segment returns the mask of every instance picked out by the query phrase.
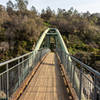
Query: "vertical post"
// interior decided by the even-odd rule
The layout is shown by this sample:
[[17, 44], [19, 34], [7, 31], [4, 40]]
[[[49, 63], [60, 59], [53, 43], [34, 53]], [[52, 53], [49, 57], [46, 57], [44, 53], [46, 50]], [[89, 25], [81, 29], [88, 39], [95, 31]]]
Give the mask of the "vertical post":
[[24, 57], [22, 57], [22, 69], [21, 68], [22, 72], [22, 82], [24, 78], [24, 69], [23, 71], [24, 66], [24, 62], [23, 61], [24, 61]]
[[35, 50], [34, 52], [33, 61], [34, 59], [33, 63], [33, 66], [35, 66]]
[[61, 55], [60, 57], [61, 61], [61, 65], [62, 63], [62, 51], [60, 51]]
[[64, 66], [66, 70], [66, 63], [65, 65], [66, 59], [66, 53], [64, 51]]
[[68, 55], [66, 56], [67, 60], [67, 71], [69, 75], [69, 64]]
[[58, 46], [57, 42], [58, 43], [57, 39], [57, 35], [55, 39], [56, 40], [55, 45], [56, 43], [56, 49], [58, 48], [57, 45]]
[[0, 91], [2, 86], [1, 85], [2, 80], [1, 82], [1, 79], [2, 75], [0, 75]]
[[38, 57], [39, 49], [36, 54], [36, 64], [37, 66]]
[[48, 45], [50, 49], [50, 35], [49, 37], [49, 42]]
[[42, 50], [39, 52], [41, 52], [40, 55], [40, 61], [42, 57]]
[[35, 61], [35, 67], [37, 65], [38, 55], [38, 51], [36, 52]]
[[71, 83], [72, 81], [72, 61], [69, 63], [71, 63], [71, 67], [70, 78]]
[[8, 69], [8, 62], [6, 66], [7, 76], [7, 97], [9, 100], [9, 69], [8, 71], [9, 67]]
[[0, 75], [0, 92], [2, 89], [2, 75]]
[[97, 79], [96, 81], [96, 75], [94, 75], [94, 96], [93, 100], [96, 100], [97, 98], [97, 94], [96, 83]]
[[64, 66], [66, 70], [66, 53], [64, 51]]
[[18, 59], [18, 76], [19, 80], [18, 83], [20, 87], [20, 59]]
[[28, 72], [30, 72], [30, 65], [29, 67], [30, 62], [29, 64], [30, 58], [30, 54], [28, 57]]
[[82, 88], [82, 76], [83, 72], [81, 66], [80, 69], [81, 67], [80, 72], [80, 82], [79, 95], [79, 100], [81, 100], [81, 96]]
[[72, 85], [73, 83], [73, 87], [74, 89], [74, 85], [75, 77], [75, 66], [72, 67], [74, 67], [73, 70], [73, 80]]
[[34, 58], [33, 60], [34, 55], [34, 51], [32, 54], [32, 68], [33, 66], [33, 62]]
[[39, 56], [40, 51], [39, 49], [38, 54], [38, 56], [37, 65], [39, 60], [40, 54]]
[[36, 66], [36, 52], [35, 50], [34, 62], [34, 66]]
[[29, 63], [30, 67], [30, 71], [31, 70], [32, 64], [32, 54], [30, 54], [30, 65]]

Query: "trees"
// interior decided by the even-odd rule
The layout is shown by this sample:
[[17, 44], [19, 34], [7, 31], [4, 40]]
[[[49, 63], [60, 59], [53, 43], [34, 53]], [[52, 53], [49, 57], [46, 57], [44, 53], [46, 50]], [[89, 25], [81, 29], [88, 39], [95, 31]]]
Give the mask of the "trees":
[[29, 51], [31, 51], [33, 46], [37, 40], [41, 32], [42, 31], [44, 30], [43, 21], [37, 14], [36, 10], [33, 6], [33, 9], [31, 11], [27, 9], [27, 1], [25, 0], [16, 0], [16, 3], [14, 4], [9, 0], [9, 2], [7, 4], [7, 9], [6, 9], [2, 6], [0, 6], [0, 45], [1, 43], [6, 41], [8, 44], [9, 45], [9, 49], [7, 49], [5, 48], [6, 51], [1, 54], [4, 56], [0, 56], [0, 60], [2, 59], [6, 60], [11, 58], [14, 57], [21, 55]]
[[14, 5], [12, 1], [10, 0], [7, 2], [7, 11], [9, 15], [12, 15], [13, 13]]
[[27, 9], [28, 1], [26, 0], [14, 0], [16, 1], [16, 5], [15, 3], [17, 9], [22, 12], [26, 10]]
[[35, 15], [37, 15], [37, 11], [35, 7], [33, 6], [32, 5], [31, 10]]
[[52, 8], [48, 7], [47, 6], [46, 10], [43, 9], [41, 14], [41, 18], [43, 18], [47, 23], [49, 21], [51, 17], [55, 16], [54, 12], [55, 14], [55, 12], [50, 9]]
[[9, 8], [13, 9], [14, 7], [14, 5], [12, 1], [10, 0], [7, 2], [7, 10]]
[[49, 7], [47, 7], [45, 11], [44, 8], [41, 13], [41, 17], [38, 13], [38, 12], [34, 6], [32, 6], [31, 10], [28, 10], [27, 8], [27, 4], [28, 4], [27, 0], [16, 0], [16, 2], [15, 4], [9, 0], [9, 1], [7, 4], [7, 9], [5, 9], [5, 7], [1, 5], [0, 6], [0, 43], [6, 41], [9, 45], [10, 49], [6, 51], [6, 54], [2, 54], [7, 56], [7, 58], [16, 57], [14, 56], [20, 55], [32, 50], [33, 45], [35, 44], [39, 37], [41, 32], [46, 28], [49, 27], [55, 27], [59, 29], [63, 36], [67, 46], [71, 53], [72, 52], [74, 53], [72, 54], [77, 54], [77, 52], [83, 53], [84, 55], [84, 51], [86, 54], [91, 53], [89, 54], [90, 56], [92, 51], [95, 54], [93, 55], [98, 54], [98, 50], [100, 49], [100, 42], [99, 44], [100, 36], [100, 17], [94, 14], [90, 14], [89, 12], [79, 14], [78, 11], [72, 8], [71, 7], [68, 11], [64, 9], [61, 9], [59, 8], [57, 13]]

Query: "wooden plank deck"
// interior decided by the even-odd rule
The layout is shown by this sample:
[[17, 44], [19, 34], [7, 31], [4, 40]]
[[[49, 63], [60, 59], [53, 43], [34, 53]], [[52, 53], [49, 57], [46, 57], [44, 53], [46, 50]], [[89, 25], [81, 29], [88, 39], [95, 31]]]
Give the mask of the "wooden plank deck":
[[60, 70], [57, 60], [56, 55], [53, 53], [49, 53], [48, 55], [42, 63], [34, 76], [25, 90], [19, 99], [20, 100], [69, 100], [67, 99], [68, 97], [65, 86], [63, 80]]

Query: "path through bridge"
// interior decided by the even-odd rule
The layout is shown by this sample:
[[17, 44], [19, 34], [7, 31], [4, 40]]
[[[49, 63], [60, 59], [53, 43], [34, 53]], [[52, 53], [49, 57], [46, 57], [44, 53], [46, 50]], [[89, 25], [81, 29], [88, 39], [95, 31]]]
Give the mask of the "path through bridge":
[[49, 53], [42, 63], [34, 76], [27, 87], [22, 95], [19, 100], [68, 100], [68, 96], [66, 90], [65, 83], [64, 85], [63, 79], [57, 59], [55, 54], [53, 53]]

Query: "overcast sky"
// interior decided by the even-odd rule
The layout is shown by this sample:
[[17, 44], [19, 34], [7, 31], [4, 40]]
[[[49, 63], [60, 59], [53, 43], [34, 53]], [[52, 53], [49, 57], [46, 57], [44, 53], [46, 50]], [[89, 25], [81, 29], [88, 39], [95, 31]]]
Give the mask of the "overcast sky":
[[[80, 12], [84, 12], [88, 11], [92, 13], [96, 13], [96, 12], [100, 13], [100, 0], [28, 0], [29, 4], [28, 5], [29, 10], [32, 6], [32, 4], [35, 8], [36, 6], [36, 9], [40, 12], [44, 7], [44, 9], [49, 6], [51, 9], [57, 10], [57, 8], [60, 8], [68, 10], [69, 9], [72, 7], [75, 9], [76, 9]], [[9, 0], [0, 0], [0, 4], [4, 5], [4, 7]], [[10, 0], [13, 1], [14, 3], [14, 0]]]

